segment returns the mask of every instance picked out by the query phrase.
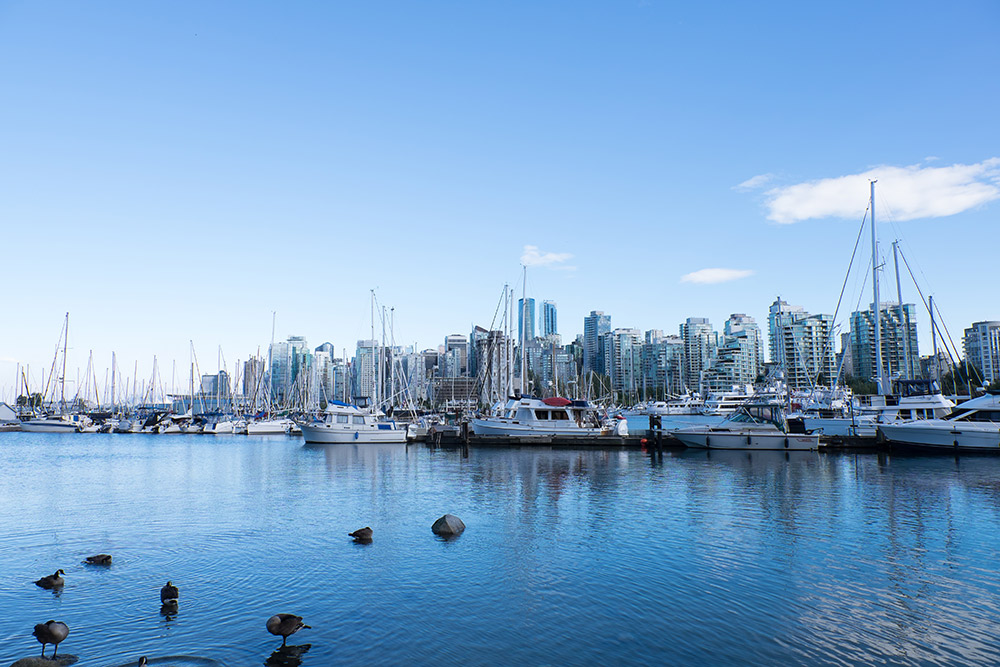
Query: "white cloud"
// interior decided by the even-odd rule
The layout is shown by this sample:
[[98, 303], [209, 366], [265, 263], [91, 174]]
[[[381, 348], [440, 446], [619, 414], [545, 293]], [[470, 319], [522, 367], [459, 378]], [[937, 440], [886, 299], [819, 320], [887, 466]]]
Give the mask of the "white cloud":
[[726, 282], [746, 278], [755, 273], [751, 270], [722, 268], [707, 268], [683, 275], [680, 282], [687, 282], [699, 284], [713, 284]]
[[572, 258], [573, 254], [567, 253], [541, 252], [537, 246], [529, 245], [525, 245], [521, 259], [521, 263], [525, 266], [546, 266], [563, 270], [571, 270], [576, 267], [562, 266], [553, 266], [565, 262]]
[[1000, 158], [992, 158], [977, 164], [936, 167], [915, 165], [906, 167], [880, 166], [859, 174], [836, 177], [770, 189], [767, 193], [768, 219], [781, 224], [788, 224], [804, 220], [829, 217], [858, 218], [862, 215], [869, 195], [869, 180], [878, 180], [876, 199], [884, 202], [897, 221], [950, 216], [1000, 198]]
[[741, 191], [754, 190], [762, 187], [774, 179], [774, 175], [769, 173], [757, 175], [733, 187], [733, 189]]

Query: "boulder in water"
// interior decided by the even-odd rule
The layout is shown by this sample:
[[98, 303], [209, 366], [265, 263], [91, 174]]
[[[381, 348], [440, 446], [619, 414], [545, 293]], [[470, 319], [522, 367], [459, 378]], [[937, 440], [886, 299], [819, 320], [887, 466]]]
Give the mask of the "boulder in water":
[[448, 537], [456, 536], [462, 533], [465, 529], [465, 525], [463, 521], [456, 516], [449, 514], [445, 514], [433, 523], [432, 527], [432, 531], [439, 536]]
[[75, 663], [79, 660], [78, 656], [66, 654], [55, 658], [41, 657], [26, 657], [18, 660], [11, 665], [11, 667], [67, 667]]

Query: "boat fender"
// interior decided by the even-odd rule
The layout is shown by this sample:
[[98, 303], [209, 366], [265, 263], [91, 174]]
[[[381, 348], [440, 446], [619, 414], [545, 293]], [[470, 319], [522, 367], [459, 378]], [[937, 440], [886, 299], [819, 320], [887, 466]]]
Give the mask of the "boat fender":
[[706, 440], [705, 442], [706, 448], [710, 448], [710, 436], [706, 435]]
[[747, 437], [747, 444], [748, 446], [752, 444], [752, 439], [751, 435], [748, 434]]
[[784, 447], [787, 449], [789, 446], [789, 441], [788, 437], [785, 437], [784, 442]]
[[356, 440], [359, 439], [359, 433], [357, 430], [354, 435], [354, 439]]

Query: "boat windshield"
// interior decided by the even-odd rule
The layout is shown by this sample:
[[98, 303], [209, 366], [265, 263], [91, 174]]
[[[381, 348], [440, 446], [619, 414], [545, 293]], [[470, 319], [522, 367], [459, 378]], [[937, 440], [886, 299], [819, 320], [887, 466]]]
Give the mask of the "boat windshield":
[[782, 410], [776, 406], [743, 406], [727, 420], [731, 422], [755, 424], [770, 424], [776, 427], [785, 432], [785, 423]]

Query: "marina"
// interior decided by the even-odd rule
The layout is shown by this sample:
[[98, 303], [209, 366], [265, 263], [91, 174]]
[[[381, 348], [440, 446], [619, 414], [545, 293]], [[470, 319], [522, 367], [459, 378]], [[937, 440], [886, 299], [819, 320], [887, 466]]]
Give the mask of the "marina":
[[[79, 667], [131, 666], [141, 657], [182, 656], [178, 664], [255, 665], [273, 658], [281, 642], [264, 627], [274, 613], [294, 613], [311, 627], [290, 637], [287, 644], [306, 648], [297, 659], [302, 665], [378, 664], [488, 664], [502, 651], [507, 662], [567, 664], [986, 664], [1000, 661], [998, 583], [988, 562], [1000, 547], [1000, 501], [995, 490], [1000, 458], [908, 457], [800, 452], [668, 451], [656, 457], [636, 449], [433, 447], [421, 444], [307, 445], [293, 437], [230, 438], [81, 434], [3, 433], [0, 449], [0, 545], [7, 583], [0, 591], [0, 665], [38, 652], [31, 625], [54, 617], [70, 627], [58, 653], [79, 656]], [[431, 534], [431, 523], [446, 512], [462, 517], [466, 531], [450, 541]], [[169, 579], [180, 591], [175, 612], [161, 610], [160, 589]], [[59, 591], [41, 590], [32, 581], [63, 568], [65, 584]], [[372, 542], [357, 544], [346, 533], [370, 525]], [[114, 556], [109, 567], [83, 564], [95, 552]]]

